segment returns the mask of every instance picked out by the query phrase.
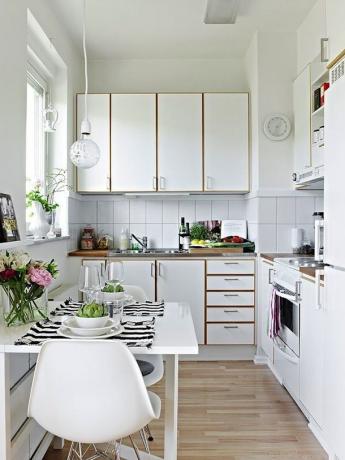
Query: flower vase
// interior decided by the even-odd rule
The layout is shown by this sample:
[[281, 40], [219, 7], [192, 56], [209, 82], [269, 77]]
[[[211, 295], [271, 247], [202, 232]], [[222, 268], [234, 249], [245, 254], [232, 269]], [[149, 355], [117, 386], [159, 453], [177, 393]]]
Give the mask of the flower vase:
[[29, 229], [33, 234], [34, 239], [40, 239], [45, 238], [48, 232], [50, 227], [47, 221], [46, 214], [42, 206], [39, 202], [32, 202], [33, 210], [33, 216], [30, 223]]
[[[3, 315], [6, 326], [17, 326], [46, 319], [48, 316], [48, 295], [46, 289], [38, 287], [42, 292], [40, 296], [34, 299], [32, 295], [27, 295], [26, 291], [18, 290], [4, 285], [1, 289], [1, 303], [3, 310]], [[36, 295], [40, 295], [39, 291]]]

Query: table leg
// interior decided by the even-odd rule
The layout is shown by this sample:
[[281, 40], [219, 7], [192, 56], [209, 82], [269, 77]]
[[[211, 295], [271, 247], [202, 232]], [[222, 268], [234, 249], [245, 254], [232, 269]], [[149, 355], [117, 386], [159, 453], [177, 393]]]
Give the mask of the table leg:
[[59, 450], [63, 449], [64, 445], [64, 439], [59, 437], [55, 436], [53, 442], [53, 449], [55, 450]]
[[9, 370], [9, 358], [8, 354], [4, 352], [0, 352], [0, 459], [5, 460], [10, 460], [11, 456], [11, 437], [10, 414], [10, 393]]
[[164, 450], [164, 460], [177, 460], [177, 433], [178, 411], [178, 355], [166, 355], [165, 382], [166, 380], [165, 389], [165, 427]]

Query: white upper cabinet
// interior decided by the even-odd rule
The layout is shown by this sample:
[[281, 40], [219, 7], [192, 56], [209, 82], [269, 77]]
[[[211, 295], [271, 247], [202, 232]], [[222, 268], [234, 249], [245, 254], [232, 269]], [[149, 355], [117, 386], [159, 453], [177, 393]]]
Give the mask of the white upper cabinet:
[[158, 94], [158, 190], [163, 191], [202, 191], [202, 94]]
[[293, 87], [294, 122], [294, 169], [295, 173], [300, 173], [312, 166], [311, 161], [311, 92], [310, 69], [309, 64], [299, 75], [294, 82]]
[[248, 115], [248, 93], [219, 93], [215, 94], [207, 93], [204, 96], [204, 187], [205, 191], [249, 191], [249, 186]]
[[330, 51], [329, 53], [330, 61], [334, 59], [344, 50], [345, 46], [345, 2], [337, 0], [327, 0], [326, 5], [327, 10], [326, 14], [327, 22], [327, 28], [329, 40], [329, 47]]
[[156, 94], [112, 94], [111, 99], [111, 191], [156, 191]]
[[[80, 192], [110, 192], [110, 94], [89, 94], [87, 99], [88, 103], [88, 118], [91, 124], [91, 133], [90, 138], [100, 147], [100, 160], [94, 167], [86, 169], [77, 168], [77, 190]], [[84, 95], [78, 93], [77, 98], [77, 136], [79, 139], [80, 133], [80, 124], [84, 117]]]

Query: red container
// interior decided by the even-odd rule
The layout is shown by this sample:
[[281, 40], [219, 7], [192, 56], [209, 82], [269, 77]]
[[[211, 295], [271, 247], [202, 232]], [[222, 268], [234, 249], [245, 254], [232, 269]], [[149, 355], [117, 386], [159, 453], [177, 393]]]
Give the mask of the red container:
[[326, 82], [322, 84], [320, 90], [320, 98], [321, 106], [323, 106], [325, 102], [325, 93], [328, 88], [329, 88], [330, 84], [327, 82]]

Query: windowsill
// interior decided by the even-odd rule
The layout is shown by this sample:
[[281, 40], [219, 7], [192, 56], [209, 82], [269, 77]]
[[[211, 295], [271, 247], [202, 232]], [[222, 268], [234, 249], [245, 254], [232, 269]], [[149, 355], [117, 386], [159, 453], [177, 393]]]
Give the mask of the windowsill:
[[70, 239], [70, 236], [62, 236], [60, 237], [53, 238], [47, 239], [49, 238], [41, 239], [35, 239], [28, 237], [27, 238], [23, 244], [27, 246], [28, 245], [34, 245], [50, 243], [58, 242], [68, 240]]

